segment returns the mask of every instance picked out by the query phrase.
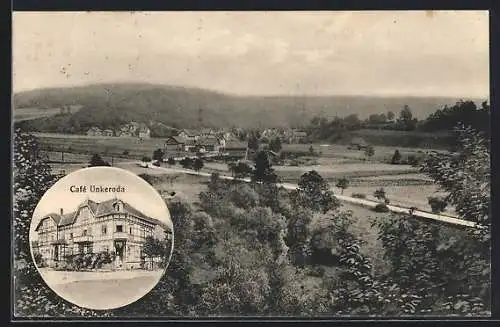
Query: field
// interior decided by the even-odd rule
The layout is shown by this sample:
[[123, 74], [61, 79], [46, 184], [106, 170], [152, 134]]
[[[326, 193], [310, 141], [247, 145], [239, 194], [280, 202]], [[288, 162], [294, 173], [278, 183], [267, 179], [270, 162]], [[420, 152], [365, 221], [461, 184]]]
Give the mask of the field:
[[[57, 114], [60, 114], [61, 110], [59, 107], [55, 108], [46, 108], [30, 107], [25, 108], [17, 108], [13, 110], [13, 121], [15, 122], [34, 119], [53, 116]], [[72, 107], [70, 112], [76, 112], [81, 108], [79, 107]]]
[[[418, 169], [409, 165], [393, 165], [388, 163], [397, 148], [403, 157], [410, 155], [421, 155], [429, 150], [418, 148], [399, 148], [387, 146], [375, 146], [375, 155], [368, 160], [363, 151], [349, 150], [346, 145], [332, 144], [313, 144], [313, 148], [317, 155], [312, 157], [302, 157], [298, 159], [309, 164], [277, 165], [273, 166], [282, 182], [297, 183], [301, 175], [309, 171], [314, 170], [321, 174], [333, 187], [338, 179], [344, 177], [349, 180], [349, 187], [343, 194], [362, 193], [370, 199], [377, 188], [383, 187], [391, 203], [407, 207], [414, 206], [423, 210], [429, 210], [428, 196], [439, 195], [439, 190], [430, 179], [419, 173]], [[144, 173], [152, 170], [137, 167], [137, 161], [144, 156], [152, 156], [153, 151], [159, 148], [164, 148], [164, 138], [154, 138], [141, 140], [136, 138], [104, 137], [94, 137], [82, 135], [66, 135], [41, 133], [36, 135], [41, 139], [42, 148], [55, 171], [63, 171], [67, 173], [87, 166], [92, 154], [98, 153], [107, 161], [116, 166], [131, 170], [143, 169]], [[215, 172], [225, 175], [229, 175], [228, 164], [221, 162], [206, 162], [202, 172], [211, 173]], [[309, 152], [310, 144], [283, 144], [283, 151], [300, 152]], [[241, 142], [228, 144], [229, 148], [242, 146]], [[447, 208], [446, 213], [453, 214], [452, 208]], [[341, 190], [334, 189], [337, 194]]]

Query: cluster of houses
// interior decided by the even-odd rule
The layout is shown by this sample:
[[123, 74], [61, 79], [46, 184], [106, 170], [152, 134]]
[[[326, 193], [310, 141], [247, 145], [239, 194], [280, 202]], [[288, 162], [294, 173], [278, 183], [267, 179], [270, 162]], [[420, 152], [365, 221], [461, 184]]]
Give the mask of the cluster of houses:
[[151, 132], [149, 128], [144, 123], [130, 122], [123, 125], [118, 129], [114, 130], [110, 129], [102, 129], [98, 127], [94, 126], [90, 128], [87, 132], [87, 136], [105, 136], [114, 137], [112, 136], [119, 137], [137, 137], [142, 139], [151, 137]]
[[209, 129], [205, 129], [200, 131], [186, 130], [181, 130], [177, 136], [172, 136], [166, 139], [164, 146], [166, 151], [173, 152], [189, 152], [194, 153], [217, 152], [223, 151], [226, 147], [226, 142], [232, 138], [228, 133], [222, 133]]
[[264, 137], [268, 139], [273, 139], [271, 138], [279, 137], [282, 142], [291, 144], [294, 143], [307, 143], [308, 139], [307, 132], [297, 129], [266, 129], [261, 133], [261, 137]]

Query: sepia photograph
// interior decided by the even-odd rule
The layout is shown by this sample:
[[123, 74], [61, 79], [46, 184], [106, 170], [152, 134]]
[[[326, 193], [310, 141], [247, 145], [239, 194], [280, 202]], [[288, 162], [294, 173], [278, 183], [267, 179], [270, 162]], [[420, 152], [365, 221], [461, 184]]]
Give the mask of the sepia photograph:
[[173, 241], [172, 224], [164, 201], [149, 184], [135, 175], [115, 168], [105, 167], [98, 167], [80, 170], [70, 174], [61, 179], [46, 192], [36, 207], [31, 224], [30, 244], [34, 262], [47, 285], [59, 295], [69, 301], [86, 308], [99, 309], [112, 309], [129, 304], [143, 296], [158, 283], [166, 268], [171, 254]]
[[[298, 11], [14, 12], [12, 37], [13, 69], [13, 311], [16, 318], [58, 317], [135, 318], [305, 317], [327, 319], [346, 317], [412, 318], [417, 317], [489, 317], [491, 313], [491, 280], [489, 11]], [[165, 257], [157, 249], [169, 249]]]

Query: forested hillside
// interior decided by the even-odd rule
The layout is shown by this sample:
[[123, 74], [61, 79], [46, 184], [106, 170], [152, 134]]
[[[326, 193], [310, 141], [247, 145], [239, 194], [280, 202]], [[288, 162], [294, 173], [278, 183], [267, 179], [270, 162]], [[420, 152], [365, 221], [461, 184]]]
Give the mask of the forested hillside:
[[228, 95], [201, 89], [148, 84], [99, 84], [69, 88], [52, 88], [21, 92], [14, 95], [14, 111], [23, 108], [55, 108], [65, 105], [83, 105], [82, 110], [68, 115], [57, 115], [33, 120], [22, 125], [32, 130], [48, 131], [59, 125], [63, 132], [82, 131], [93, 125], [110, 128], [130, 120], [144, 122], [154, 121], [171, 126], [185, 128], [198, 126], [225, 127], [235, 126], [242, 127], [286, 127], [299, 125], [317, 115], [321, 115], [332, 118], [336, 116], [342, 117], [355, 113], [361, 118], [366, 118], [370, 115], [391, 111], [398, 112], [407, 104], [416, 118], [423, 119], [445, 105], [453, 105], [458, 99], [453, 98], [419, 97], [379, 97], [357, 96], [277, 96], [269, 97]]

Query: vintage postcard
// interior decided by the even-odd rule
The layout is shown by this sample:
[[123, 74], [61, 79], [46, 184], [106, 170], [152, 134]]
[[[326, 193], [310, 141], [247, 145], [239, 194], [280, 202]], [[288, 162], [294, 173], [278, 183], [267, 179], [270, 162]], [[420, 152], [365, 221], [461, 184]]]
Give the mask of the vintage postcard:
[[487, 317], [491, 315], [490, 220], [490, 181], [489, 15], [487, 11], [334, 11], [187, 12], [13, 12], [13, 219], [12, 319], [63, 318], [97, 319], [199, 317], [304, 317], [334, 319], [342, 317]]

